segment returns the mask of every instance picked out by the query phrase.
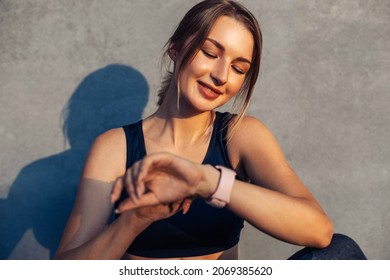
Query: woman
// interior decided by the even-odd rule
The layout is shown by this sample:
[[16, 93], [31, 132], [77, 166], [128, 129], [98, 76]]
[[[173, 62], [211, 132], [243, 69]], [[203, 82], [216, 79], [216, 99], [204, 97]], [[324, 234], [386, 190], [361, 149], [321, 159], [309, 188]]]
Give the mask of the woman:
[[[333, 228], [332, 223], [313, 196], [302, 183], [290, 167], [271, 132], [257, 119], [245, 115], [259, 71], [262, 42], [260, 29], [256, 20], [248, 10], [233, 1], [212, 1], [199, 2], [186, 14], [168, 43], [166, 53], [173, 63], [173, 72], [168, 74], [160, 91], [159, 107], [155, 113], [142, 121], [120, 128], [110, 130], [97, 138], [91, 149], [86, 161], [76, 201], [57, 252], [56, 258], [133, 259], [163, 258], [186, 259], [236, 259], [240, 232], [245, 220], [264, 232], [287, 242], [312, 248], [326, 248], [329, 258], [335, 257], [329, 249], [339, 244], [340, 236], [332, 240]], [[237, 114], [221, 113], [214, 110], [233, 99], [240, 110]], [[115, 201], [117, 217], [114, 222], [109, 223]], [[298, 258], [306, 258], [315, 250], [307, 249]]]

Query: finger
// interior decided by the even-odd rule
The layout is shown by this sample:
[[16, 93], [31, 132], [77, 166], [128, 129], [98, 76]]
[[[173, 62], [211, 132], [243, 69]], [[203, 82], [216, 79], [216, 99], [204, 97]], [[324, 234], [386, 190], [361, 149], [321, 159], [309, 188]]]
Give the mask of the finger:
[[138, 200], [136, 204], [129, 198], [120, 203], [118, 207], [115, 211], [116, 215], [124, 212], [130, 210], [147, 206], [151, 206], [160, 204], [160, 202], [154, 194], [150, 192], [145, 194]]
[[144, 161], [149, 163], [148, 164], [151, 168], [159, 170], [169, 174], [182, 181], [186, 183], [189, 186], [185, 190], [188, 194], [195, 195], [197, 190], [196, 187], [202, 177], [202, 172], [200, 168], [194, 163], [185, 159], [166, 152], [161, 152], [159, 153], [151, 154], [145, 157]]
[[137, 204], [138, 199], [135, 193], [135, 189], [133, 177], [134, 168], [136, 168], [136, 165], [133, 165], [128, 171], [126, 174], [126, 189], [129, 197], [133, 202], [133, 203]]
[[139, 197], [144, 194], [146, 190], [145, 181], [147, 174], [148, 176], [149, 169], [149, 165], [147, 160], [142, 160], [138, 166], [137, 175], [135, 179], [136, 179], [135, 185], [136, 184], [137, 193], [138, 197]]
[[135, 194], [137, 197], [138, 199], [143, 193], [144, 195], [145, 190], [144, 181], [143, 183], [144, 177], [142, 173], [141, 173], [143, 161], [139, 161], [134, 169], [133, 175], [132, 180], [133, 178], [133, 183], [135, 187]]
[[113, 185], [111, 192], [110, 199], [111, 203], [115, 203], [120, 197], [123, 189], [124, 184], [123, 183], [123, 176], [121, 176], [117, 178]]
[[182, 200], [183, 201], [178, 201], [171, 203], [168, 204], [170, 212], [171, 213], [175, 213], [183, 209], [183, 205], [184, 201]]
[[183, 203], [183, 213], [184, 215], [187, 214], [190, 208], [193, 201], [192, 199], [188, 199], [188, 198], [184, 200]]

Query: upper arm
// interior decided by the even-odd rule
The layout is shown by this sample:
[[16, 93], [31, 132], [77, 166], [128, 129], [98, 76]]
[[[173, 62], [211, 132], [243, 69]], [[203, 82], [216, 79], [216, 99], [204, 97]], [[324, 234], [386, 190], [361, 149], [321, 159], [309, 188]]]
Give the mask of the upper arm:
[[112, 205], [110, 202], [110, 195], [112, 186], [117, 177], [121, 176], [125, 172], [126, 156], [126, 143], [124, 134], [122, 128], [110, 130], [96, 138], [90, 150], [85, 163], [79, 186], [75, 203], [62, 237], [57, 253], [78, 247], [92, 238], [97, 234], [104, 229], [108, 222], [112, 212]]
[[290, 196], [307, 198], [313, 201], [316, 201], [312, 195], [297, 176], [288, 163], [278, 143], [273, 135], [266, 126], [255, 118], [246, 116], [237, 127], [237, 129], [234, 133], [228, 147], [230, 151], [229, 154], [235, 154], [240, 163], [240, 167], [244, 173], [250, 180], [254, 184], [286, 194]]
[[122, 128], [116, 128], [108, 131], [96, 138], [88, 154], [84, 167], [82, 178], [89, 178], [108, 182], [114, 180], [125, 172], [126, 162], [126, 140], [124, 132]]

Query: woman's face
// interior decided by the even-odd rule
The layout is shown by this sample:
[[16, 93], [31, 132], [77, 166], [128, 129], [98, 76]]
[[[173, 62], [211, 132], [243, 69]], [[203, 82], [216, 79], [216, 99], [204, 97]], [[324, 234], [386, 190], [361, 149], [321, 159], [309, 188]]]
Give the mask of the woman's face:
[[[207, 111], [212, 110], [225, 104], [239, 91], [250, 68], [254, 43], [253, 37], [249, 30], [241, 23], [231, 17], [223, 16], [217, 19], [207, 37], [205, 42], [195, 56], [182, 70], [179, 77], [181, 103], [186, 103], [179, 106], [189, 105], [197, 111]], [[178, 58], [180, 61], [180, 53]]]

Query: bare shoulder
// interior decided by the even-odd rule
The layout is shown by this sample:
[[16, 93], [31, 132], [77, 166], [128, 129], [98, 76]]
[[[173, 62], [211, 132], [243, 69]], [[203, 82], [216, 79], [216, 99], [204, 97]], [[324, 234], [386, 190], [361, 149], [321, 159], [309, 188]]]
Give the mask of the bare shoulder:
[[230, 160], [233, 166], [240, 175], [244, 178], [249, 178], [253, 181], [264, 182], [264, 178], [259, 178], [266, 176], [258, 170], [268, 171], [272, 168], [283, 166], [287, 167], [287, 163], [280, 147], [271, 131], [270, 131], [266, 125], [256, 118], [251, 116], [245, 116], [231, 133], [231, 137], [227, 147]]
[[92, 145], [87, 157], [84, 168], [82, 177], [84, 178], [95, 179], [105, 181], [112, 181], [125, 172], [126, 158], [126, 138], [122, 128], [115, 128], [105, 132], [97, 137]]
[[259, 143], [259, 141], [263, 142], [276, 141], [273, 135], [266, 125], [256, 118], [255, 117], [246, 115], [243, 118], [232, 133], [231, 142], [234, 147], [242, 149], [248, 148], [248, 145]]

